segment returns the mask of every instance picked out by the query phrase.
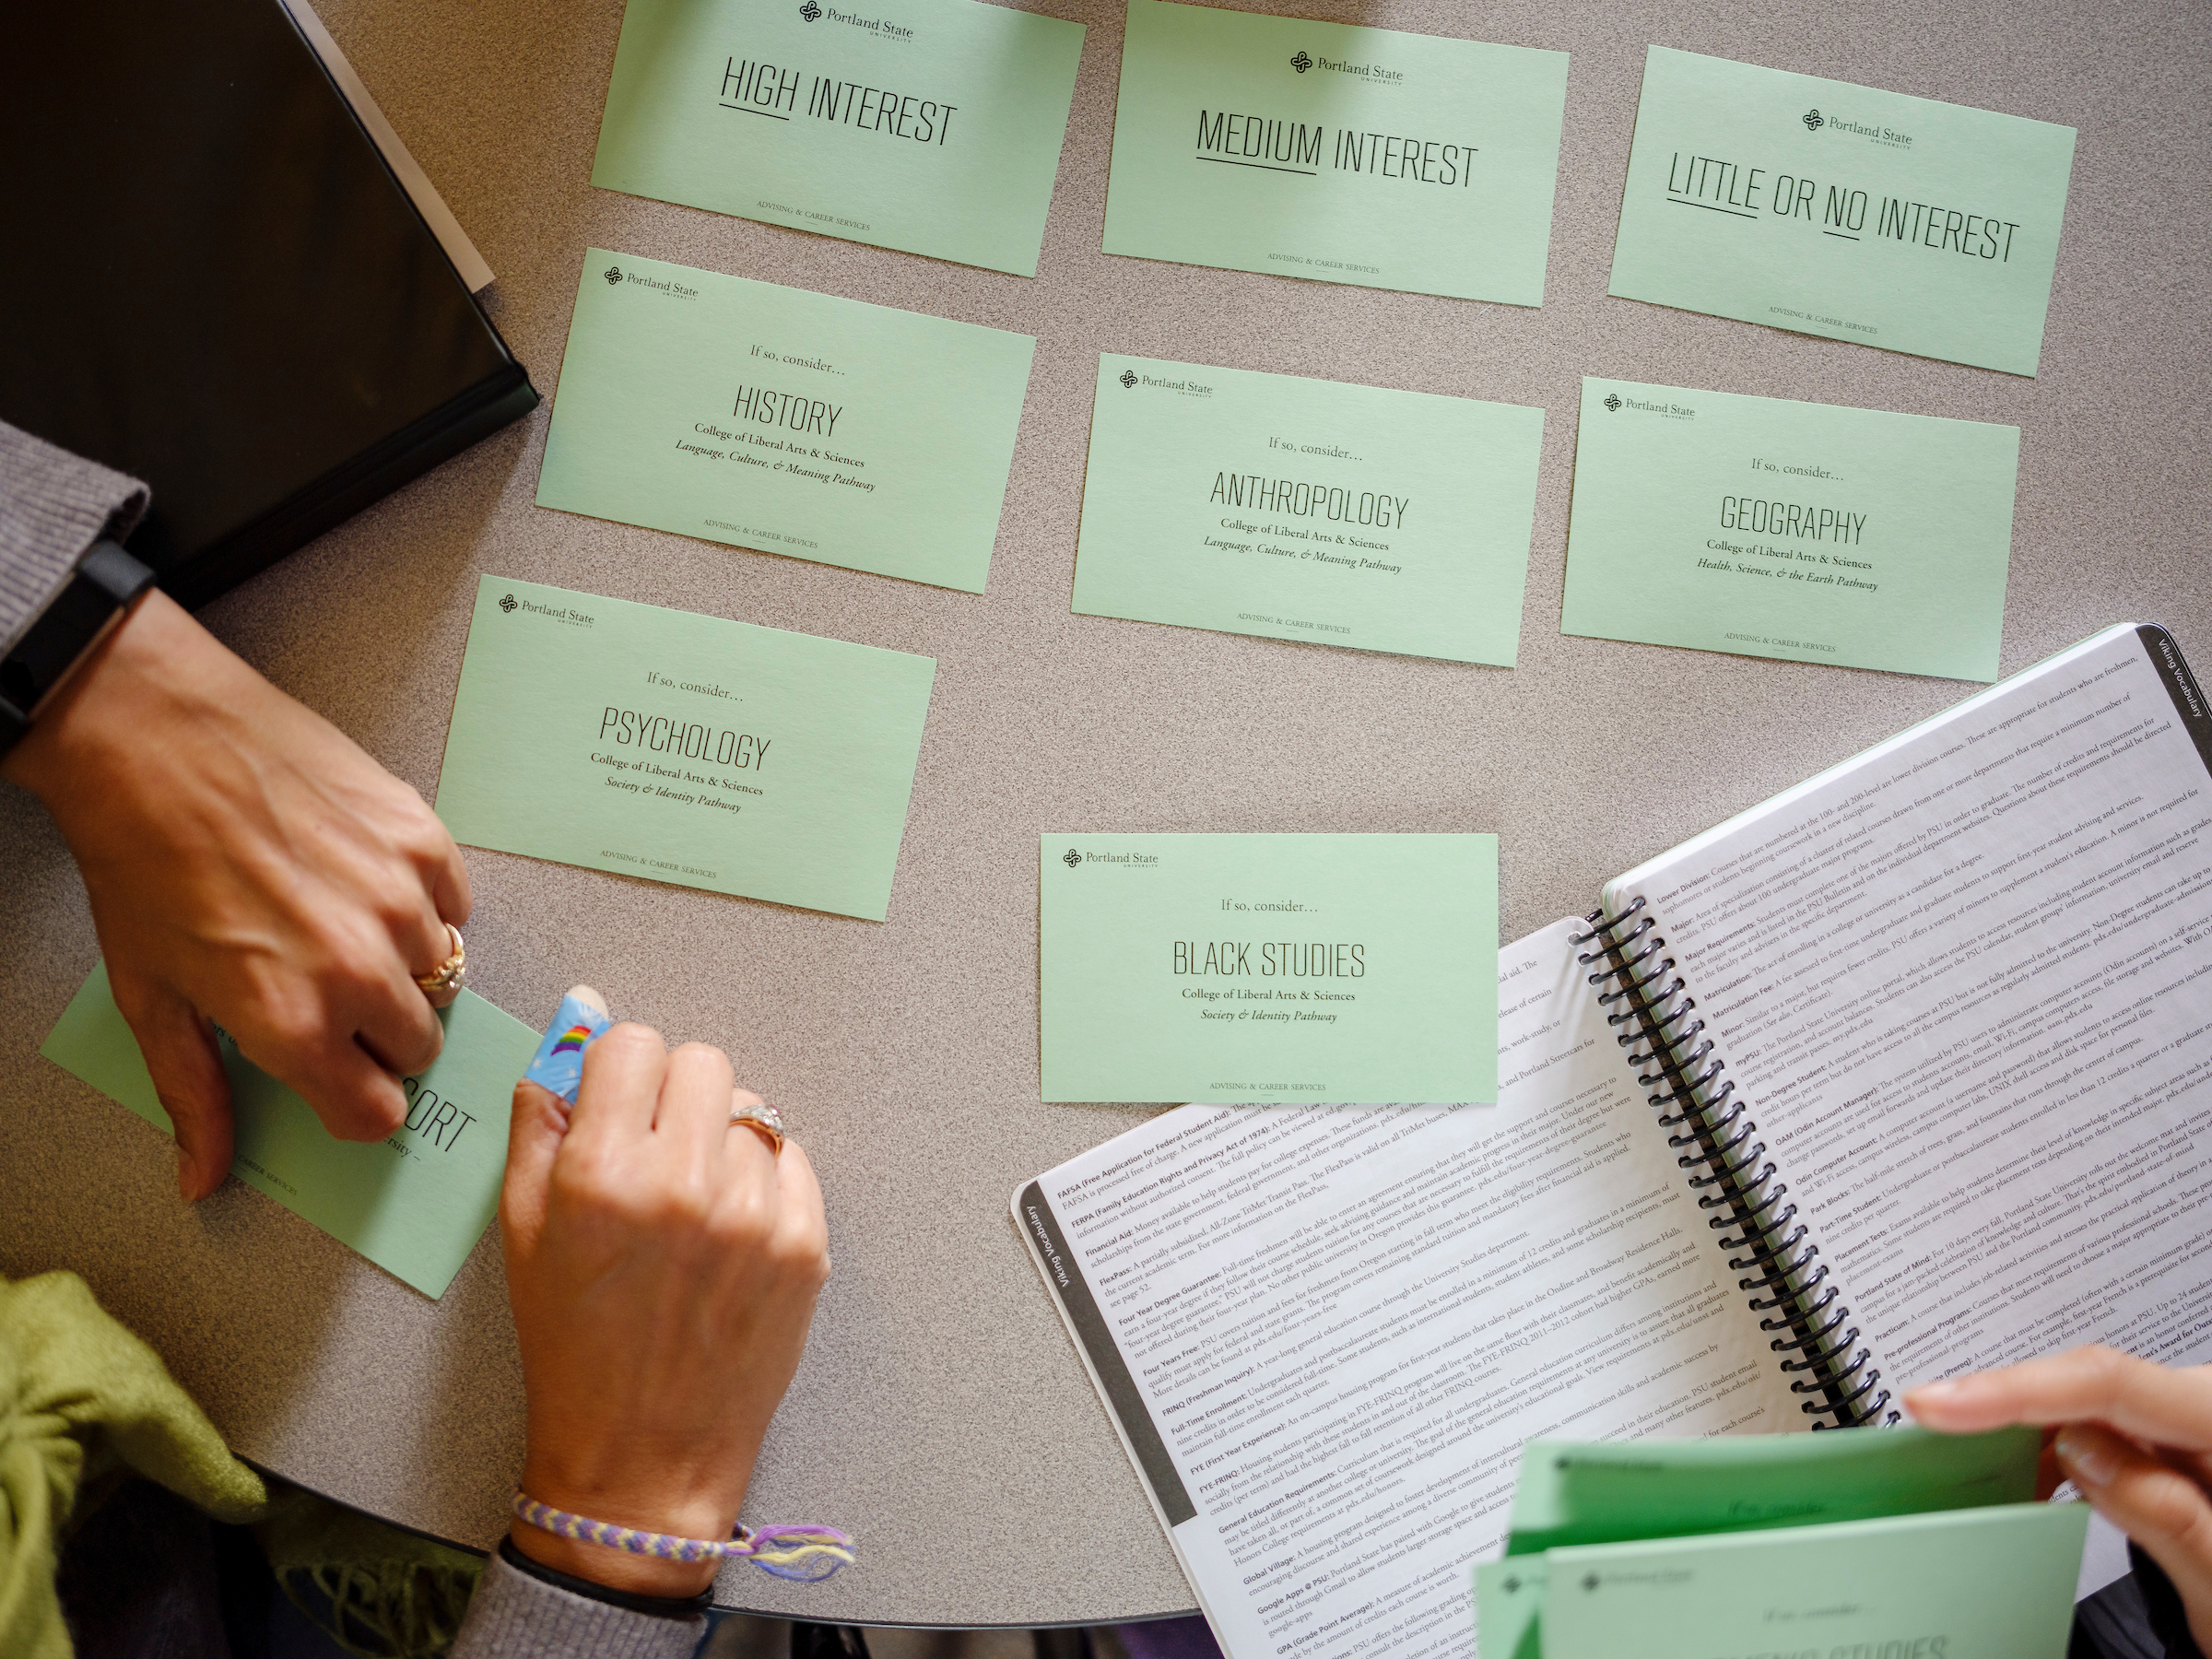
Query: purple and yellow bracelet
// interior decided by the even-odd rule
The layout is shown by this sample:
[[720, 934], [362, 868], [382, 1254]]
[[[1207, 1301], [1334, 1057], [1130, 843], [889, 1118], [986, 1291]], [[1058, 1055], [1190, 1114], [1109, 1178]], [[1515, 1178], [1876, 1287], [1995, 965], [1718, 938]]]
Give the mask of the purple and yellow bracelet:
[[855, 1540], [839, 1530], [814, 1524], [768, 1525], [754, 1530], [739, 1524], [728, 1540], [702, 1540], [618, 1526], [556, 1509], [517, 1490], [512, 1504], [512, 1513], [525, 1524], [556, 1535], [637, 1555], [686, 1563], [742, 1559], [778, 1578], [806, 1583], [820, 1582], [856, 1559]]

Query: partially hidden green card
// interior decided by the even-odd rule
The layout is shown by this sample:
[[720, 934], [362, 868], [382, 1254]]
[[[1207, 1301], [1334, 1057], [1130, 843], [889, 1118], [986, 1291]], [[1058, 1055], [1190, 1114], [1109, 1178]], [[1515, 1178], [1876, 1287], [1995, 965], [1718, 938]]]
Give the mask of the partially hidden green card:
[[628, 0], [591, 178], [596, 186], [1028, 276], [1035, 275], [1085, 31], [1079, 24], [971, 0], [891, 0], [853, 10], [841, 0]]
[[1110, 356], [1101, 359], [1095, 399], [1072, 608], [1091, 614], [1508, 666], [1515, 660], [1544, 419], [1542, 409], [1252, 371]]
[[1030, 336], [594, 249], [586, 253], [539, 479], [538, 505], [969, 592], [984, 590], [1035, 345]]
[[1151, 0], [1129, 0], [1103, 240], [1104, 252], [1221, 268], [1534, 306], [1542, 300], [1568, 66], [1567, 53]]
[[2019, 443], [2018, 428], [1586, 377], [1583, 383], [1561, 629], [1563, 633], [1979, 681], [1997, 678]]
[[[402, 1081], [409, 1110], [404, 1126], [382, 1143], [344, 1142], [332, 1137], [304, 1100], [246, 1060], [224, 1033], [218, 1038], [231, 1087], [235, 1140], [231, 1174], [432, 1299], [441, 1295], [495, 1214], [504, 1166], [512, 1091], [535, 1053], [538, 1033], [471, 992], [439, 1015], [445, 1030], [443, 1052], [429, 1067]], [[96, 966], [40, 1048], [44, 1056], [166, 1133], [173, 1133], [133, 1034], [114, 1004], [104, 963]]]
[[1048, 1101], [1493, 1102], [1497, 1097], [1497, 840], [1492, 834], [1047, 834], [1041, 839], [1041, 1035], [1042, 1098]]
[[880, 922], [886, 916], [935, 665], [926, 657], [482, 575], [439, 782], [437, 810], [457, 841], [500, 851]]
[[1655, 46], [1649, 46], [1608, 291], [1617, 296], [2028, 376], [2037, 372], [2077, 135], [2073, 128]]

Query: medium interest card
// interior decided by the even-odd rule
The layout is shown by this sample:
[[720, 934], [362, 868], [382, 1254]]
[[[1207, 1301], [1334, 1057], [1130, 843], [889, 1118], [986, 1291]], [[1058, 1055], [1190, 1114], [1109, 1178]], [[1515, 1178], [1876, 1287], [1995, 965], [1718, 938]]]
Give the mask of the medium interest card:
[[1608, 292], [1617, 296], [2028, 376], [2037, 371], [2077, 135], [2073, 128], [1654, 46], [1649, 47]]
[[2019, 441], [2014, 427], [1631, 382], [1583, 380], [1561, 631], [1565, 633], [1979, 681], [1997, 678]]
[[482, 575], [439, 782], [437, 809], [458, 841], [510, 853], [877, 921], [886, 917], [935, 665], [926, 657]]
[[1498, 973], [1496, 836], [1485, 834], [1046, 834], [1041, 841], [1041, 1028], [1042, 1098], [1049, 1101], [1495, 1102], [1497, 1096]]
[[1103, 241], [1106, 253], [1237, 270], [1535, 306], [1542, 300], [1568, 65], [1567, 53], [1150, 0], [1129, 0]]
[[1540, 409], [1266, 373], [1112, 356], [1101, 358], [1095, 399], [1072, 608], [1083, 613], [1509, 666], [1515, 660], [1545, 411]]
[[1030, 336], [594, 249], [585, 259], [538, 485], [538, 505], [969, 592], [984, 591], [1035, 344]]

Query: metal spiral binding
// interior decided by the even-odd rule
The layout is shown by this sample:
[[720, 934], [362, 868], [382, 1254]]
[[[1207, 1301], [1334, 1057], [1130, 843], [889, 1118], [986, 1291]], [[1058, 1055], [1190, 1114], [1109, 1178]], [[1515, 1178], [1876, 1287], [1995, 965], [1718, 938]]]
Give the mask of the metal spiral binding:
[[1589, 931], [1570, 936], [1577, 947], [1594, 947], [1578, 956], [1629, 1063], [1634, 1067], [1689, 1183], [1724, 1251], [1749, 1299], [1781, 1365], [1807, 1416], [1835, 1419], [1814, 1422], [1815, 1429], [1901, 1421], [1866, 1347], [1853, 1347], [1861, 1334], [1801, 1222], [1754, 1124], [1696, 1013], [1697, 1006], [1641, 895], [1621, 914], [1608, 920], [1601, 907], [1583, 919]]

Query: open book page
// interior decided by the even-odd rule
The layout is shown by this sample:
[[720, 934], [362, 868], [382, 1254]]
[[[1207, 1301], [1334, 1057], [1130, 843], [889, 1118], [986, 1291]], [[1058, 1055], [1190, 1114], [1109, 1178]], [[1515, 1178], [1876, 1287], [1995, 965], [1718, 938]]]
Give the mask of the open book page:
[[1799, 1429], [1807, 1423], [1782, 1372], [1594, 1000], [1563, 921], [1501, 950], [1500, 1102], [1496, 1107], [1183, 1107], [1052, 1171], [1017, 1195], [1014, 1209], [1230, 1659], [1322, 1659], [1383, 1651], [1404, 1658], [1474, 1652], [1468, 1568], [1500, 1552], [1522, 1441], [1537, 1434], [1601, 1438]]
[[2192, 686], [2175, 691], [2133, 629], [2112, 630], [1608, 885], [1613, 914], [1642, 894], [1727, 1069], [1865, 1335], [1890, 1388], [2096, 1339], [2168, 1362], [2212, 1359], [2212, 776], [2182, 707], [2202, 706]]

